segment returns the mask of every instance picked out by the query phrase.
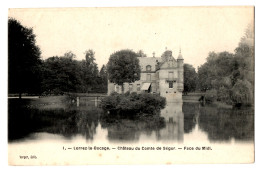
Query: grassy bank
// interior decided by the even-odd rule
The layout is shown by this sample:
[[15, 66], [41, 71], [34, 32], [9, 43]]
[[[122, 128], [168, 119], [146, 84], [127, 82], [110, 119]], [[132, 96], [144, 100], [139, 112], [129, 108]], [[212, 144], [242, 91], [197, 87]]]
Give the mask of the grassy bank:
[[199, 97], [200, 99], [201, 95], [184, 95], [182, 96], [183, 102], [199, 102]]
[[[96, 106], [95, 104], [96, 98], [98, 96], [91, 96], [90, 98], [89, 94], [87, 97], [83, 95], [76, 95], [72, 96], [72, 95], [67, 96], [63, 95], [65, 96], [47, 96], [35, 98], [24, 98], [20, 99], [16, 98], [9, 98], [8, 100], [9, 102], [13, 102], [17, 104], [20, 104], [26, 106], [30, 108], [47, 109], [66, 108], [77, 105], [77, 96], [79, 99], [79, 105], [82, 106]], [[99, 104], [101, 98], [103, 98], [99, 95], [97, 103]]]
[[8, 99], [8, 102], [11, 102], [11, 104], [25, 106], [29, 108], [45, 109], [50, 108], [48, 109], [55, 108], [66, 108], [68, 104], [69, 103], [71, 102], [69, 97], [65, 96], [47, 96], [49, 97], [31, 98], [26, 98], [18, 99], [16, 98]]
[[230, 105], [222, 102], [216, 101], [211, 104], [215, 105], [220, 108], [232, 109], [233, 107], [233, 105]]
[[[201, 102], [198, 100], [202, 97], [201, 96], [205, 95], [205, 93], [188, 93], [187, 95], [183, 95], [182, 98], [183, 98], [183, 102], [191, 102], [189, 103], [197, 102]], [[233, 105], [228, 104], [223, 102], [218, 101], [215, 101], [211, 102], [207, 102], [207, 104], [212, 104], [218, 106], [216, 107], [225, 108], [233, 108]]]

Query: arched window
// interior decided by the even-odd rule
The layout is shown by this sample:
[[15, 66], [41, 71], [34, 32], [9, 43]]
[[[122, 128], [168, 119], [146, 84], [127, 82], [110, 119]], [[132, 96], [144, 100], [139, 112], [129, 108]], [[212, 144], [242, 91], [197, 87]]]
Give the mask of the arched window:
[[151, 66], [149, 65], [146, 66], [146, 71], [151, 71]]

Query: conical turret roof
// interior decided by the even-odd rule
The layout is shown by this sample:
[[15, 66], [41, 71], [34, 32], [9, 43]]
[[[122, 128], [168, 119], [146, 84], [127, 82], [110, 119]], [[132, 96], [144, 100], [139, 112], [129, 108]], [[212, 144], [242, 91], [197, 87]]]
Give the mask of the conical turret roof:
[[180, 48], [179, 54], [177, 60], [183, 60], [182, 53], [181, 55], [181, 50]]

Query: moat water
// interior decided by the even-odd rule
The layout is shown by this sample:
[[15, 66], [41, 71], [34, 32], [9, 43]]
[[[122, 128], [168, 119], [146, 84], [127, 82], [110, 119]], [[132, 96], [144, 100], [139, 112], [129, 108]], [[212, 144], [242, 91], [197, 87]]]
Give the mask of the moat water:
[[[159, 112], [148, 115], [141, 114], [136, 116], [129, 115], [125, 116], [109, 114], [97, 107], [98, 105], [95, 100], [83, 101], [83, 104], [76, 105], [53, 104], [35, 104], [36, 102], [24, 99], [21, 103], [18, 99], [9, 99], [8, 104], [8, 156], [9, 164], [18, 165], [75, 165], [98, 164], [160, 164], [183, 163], [252, 163], [254, 160], [254, 110], [252, 107], [230, 108], [221, 108], [214, 105], [202, 105], [197, 102], [190, 102], [168, 103], [164, 109]], [[124, 147], [130, 148], [127, 151]]]
[[245, 142], [251, 143], [254, 142], [254, 110], [252, 107], [228, 108], [222, 108], [215, 105], [208, 104], [203, 106], [198, 102], [190, 102], [168, 103], [165, 108], [158, 113], [152, 115], [126, 116], [111, 115], [90, 103], [85, 105], [50, 108], [39, 109], [30, 107], [30, 105], [17, 106], [15, 101], [9, 100], [8, 131], [8, 140], [10, 144], [13, 143], [33, 142], [37, 141], [50, 140], [70, 142], [81, 141], [91, 143], [99, 142], [114, 143], [178, 143], [182, 144], [191, 142], [220, 143]]

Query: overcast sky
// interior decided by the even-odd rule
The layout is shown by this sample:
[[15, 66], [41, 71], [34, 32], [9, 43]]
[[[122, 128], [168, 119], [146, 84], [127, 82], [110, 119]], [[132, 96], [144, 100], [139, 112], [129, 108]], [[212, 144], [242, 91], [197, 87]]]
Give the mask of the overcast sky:
[[17, 9], [9, 9], [9, 17], [13, 17], [18, 20], [26, 27], [32, 27], [37, 38], [37, 44], [40, 48], [42, 52], [42, 58], [45, 59], [52, 56], [62, 56], [66, 51], [71, 51], [76, 55], [79, 60], [84, 59], [84, 52], [89, 49], [93, 49], [95, 52], [96, 61], [101, 69], [102, 64], [106, 64], [110, 55], [115, 51], [128, 48], [135, 51], [142, 50], [151, 58], [154, 51], [156, 56], [160, 56], [165, 51], [165, 47], [173, 51], [173, 55], [176, 59], [180, 48], [185, 62], [191, 64], [196, 68], [205, 62], [209, 52], [213, 51], [217, 52], [226, 51], [233, 53], [245, 31], [247, 25], [253, 22], [254, 16], [254, 9], [251, 7], [156, 7], [144, 8], [140, 7], [138, 8], [81, 8]]

